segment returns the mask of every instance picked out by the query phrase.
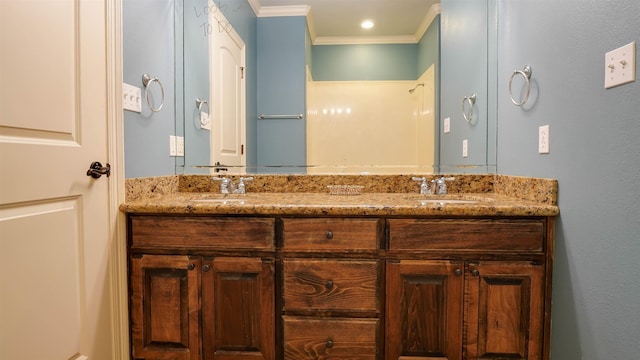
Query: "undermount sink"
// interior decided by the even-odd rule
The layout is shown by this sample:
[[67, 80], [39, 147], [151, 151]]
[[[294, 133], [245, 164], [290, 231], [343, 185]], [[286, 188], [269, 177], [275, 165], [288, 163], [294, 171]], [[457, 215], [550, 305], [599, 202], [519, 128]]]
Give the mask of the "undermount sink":
[[202, 195], [195, 196], [190, 199], [192, 201], [202, 203], [213, 203], [230, 204], [228, 203], [242, 204], [246, 202], [251, 201], [253, 197], [249, 195], [239, 194], [200, 194]]
[[474, 204], [486, 201], [491, 201], [491, 199], [477, 197], [479, 196], [467, 195], [452, 194], [448, 195], [416, 195], [410, 196], [405, 199], [410, 200], [414, 200], [422, 205], [435, 205], [458, 204]]

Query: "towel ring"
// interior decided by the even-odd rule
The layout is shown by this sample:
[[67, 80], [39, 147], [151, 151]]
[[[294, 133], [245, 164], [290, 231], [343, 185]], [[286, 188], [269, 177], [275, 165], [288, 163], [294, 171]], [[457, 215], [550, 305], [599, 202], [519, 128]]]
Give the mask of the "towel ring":
[[[207, 126], [209, 123], [208, 118], [210, 111], [209, 105], [207, 100], [201, 100], [198, 96], [195, 100], [196, 105], [200, 116], [200, 125], [203, 126]], [[207, 111], [204, 113], [208, 116], [204, 118], [201, 116], [203, 112], [203, 108], [206, 104]]]
[[[462, 110], [464, 119], [470, 124], [473, 118], [473, 107], [476, 101], [476, 95], [475, 93], [470, 96], [467, 96], [463, 97], [462, 104]], [[469, 103], [470, 110], [467, 116], [467, 110], [466, 112], [465, 105], [467, 103]]]
[[[146, 101], [148, 106], [152, 112], [157, 112], [161, 110], [164, 104], [164, 89], [162, 84], [157, 77], [153, 77], [153, 78], [149, 75], [145, 73], [142, 78], [143, 85], [145, 86], [145, 95]], [[157, 82], [160, 87], [162, 97], [161, 98], [160, 105], [157, 109], [153, 107], [149, 98], [149, 91], [148, 91], [150, 86], [152, 82]]]
[[[517, 106], [523, 106], [528, 100], [530, 92], [530, 80], [532, 72], [531, 66], [525, 65], [522, 70], [514, 70], [511, 75], [508, 85], [510, 98], [512, 103]], [[518, 102], [514, 99], [512, 91], [512, 81], [516, 75], [521, 75], [524, 79], [526, 83], [526, 92], [524, 97], [521, 102]]]

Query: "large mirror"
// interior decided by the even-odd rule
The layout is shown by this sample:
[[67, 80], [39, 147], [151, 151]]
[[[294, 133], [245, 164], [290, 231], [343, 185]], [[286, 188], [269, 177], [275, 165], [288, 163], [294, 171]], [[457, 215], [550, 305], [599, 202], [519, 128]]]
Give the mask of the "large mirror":
[[[495, 0], [405, 0], [411, 7], [411, 16], [399, 12], [397, 4], [388, 1], [264, 0], [260, 2], [244, 0], [176, 0], [176, 130], [185, 136], [185, 157], [178, 164], [177, 173], [208, 174], [220, 168], [233, 172], [262, 173], [410, 173], [465, 172], [483, 173], [495, 171], [496, 95], [496, 61], [497, 13]], [[349, 25], [357, 19], [373, 19], [378, 32], [367, 32]], [[405, 28], [390, 34], [385, 21], [393, 22], [395, 16]], [[228, 120], [242, 116], [242, 125]], [[324, 18], [335, 18], [329, 25]]]

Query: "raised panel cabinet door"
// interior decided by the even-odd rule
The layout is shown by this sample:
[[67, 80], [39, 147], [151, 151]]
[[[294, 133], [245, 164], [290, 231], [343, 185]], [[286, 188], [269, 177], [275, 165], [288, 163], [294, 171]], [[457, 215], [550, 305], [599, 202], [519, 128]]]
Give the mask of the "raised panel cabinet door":
[[248, 258], [225, 258], [203, 259], [202, 272], [202, 309], [203, 353], [205, 360], [229, 360], [256, 359], [275, 360], [275, 306], [274, 259]]
[[167, 255], [142, 255], [144, 256], [131, 258], [131, 305], [132, 359], [157, 359], [200, 360], [199, 318], [198, 314], [199, 304], [199, 259], [191, 259], [187, 256]]
[[527, 262], [501, 262], [495, 261], [469, 265], [464, 277], [467, 284], [465, 320], [466, 343], [464, 349], [467, 358], [540, 360], [542, 356], [542, 327], [544, 315], [544, 265]]
[[463, 263], [437, 260], [404, 260], [397, 262], [389, 259], [386, 268], [386, 321], [385, 344], [386, 360], [410, 359], [449, 360], [462, 360], [462, 325], [464, 270]]

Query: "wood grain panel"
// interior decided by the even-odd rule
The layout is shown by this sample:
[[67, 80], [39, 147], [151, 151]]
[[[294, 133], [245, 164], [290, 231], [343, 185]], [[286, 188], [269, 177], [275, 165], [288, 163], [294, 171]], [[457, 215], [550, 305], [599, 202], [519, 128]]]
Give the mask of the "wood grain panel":
[[389, 249], [394, 250], [412, 250], [475, 251], [542, 252], [545, 235], [545, 225], [543, 220], [502, 219], [498, 220], [485, 219], [392, 219], [388, 220], [389, 228]]
[[161, 248], [218, 249], [237, 249], [270, 250], [274, 248], [275, 228], [275, 220], [271, 218], [226, 218], [204, 217], [156, 216], [142, 216], [130, 216], [130, 227], [132, 247], [137, 248], [154, 247]]
[[349, 219], [327, 218], [315, 218], [313, 219], [283, 219], [283, 228], [284, 250], [303, 251], [340, 250], [350, 250], [354, 251], [369, 250], [374, 250], [378, 249], [381, 224], [379, 219]]
[[376, 343], [379, 319], [320, 318], [309, 318], [284, 316], [284, 358], [288, 360], [303, 360], [307, 359], [322, 360], [373, 360], [377, 358], [378, 349]]
[[338, 310], [375, 311], [379, 308], [377, 299], [378, 287], [378, 261], [334, 260], [323, 260], [298, 259], [294, 260], [284, 260], [283, 270], [284, 286], [284, 302], [286, 310]]

